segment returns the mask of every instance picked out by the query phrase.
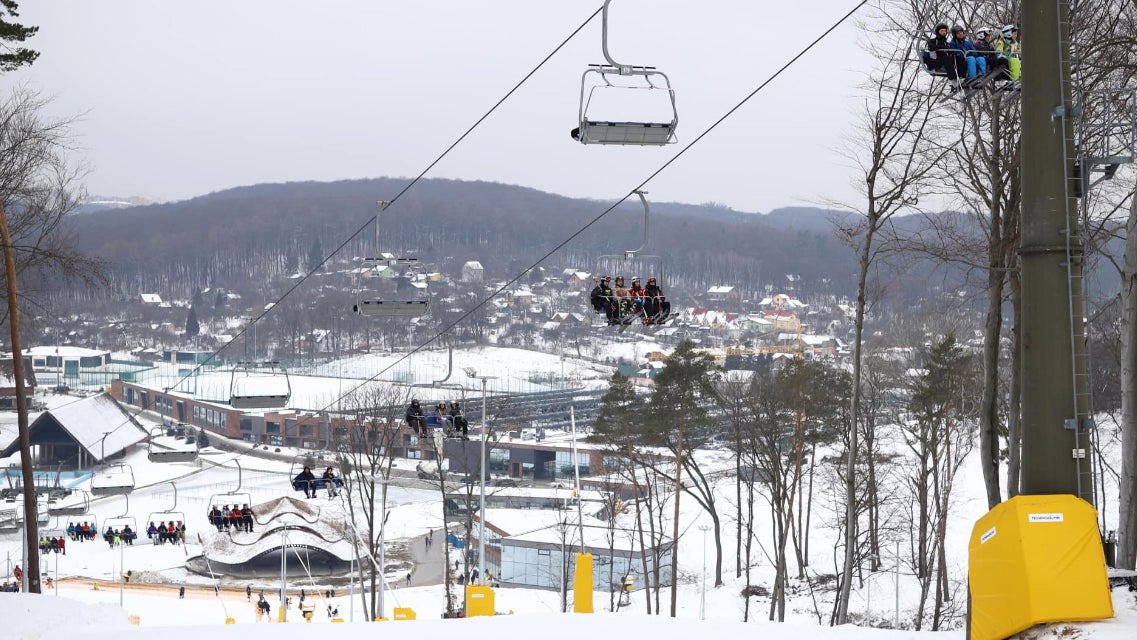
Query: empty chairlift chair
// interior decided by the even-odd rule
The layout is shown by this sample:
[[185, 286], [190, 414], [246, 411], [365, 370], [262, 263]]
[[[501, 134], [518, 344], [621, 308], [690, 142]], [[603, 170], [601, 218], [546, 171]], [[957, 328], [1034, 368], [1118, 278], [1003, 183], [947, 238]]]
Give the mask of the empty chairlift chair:
[[[626, 65], [615, 62], [608, 51], [607, 41], [608, 25], [608, 6], [611, 0], [605, 0], [602, 14], [602, 48], [606, 63], [590, 65], [582, 74], [578, 126], [572, 132], [572, 138], [584, 144], [659, 146], [676, 142], [675, 134], [678, 122], [675, 94], [667, 75], [655, 67]], [[618, 103], [639, 94], [653, 96], [647, 103], [637, 98], [629, 105], [638, 114], [635, 118], [615, 117], [602, 117], [596, 114], [598, 106], [593, 104], [602, 94]], [[645, 106], [655, 113], [643, 111]]]
[[198, 458], [198, 447], [196, 434], [191, 430], [186, 434], [184, 440], [171, 436], [166, 435], [167, 431], [165, 427], [157, 427], [151, 430], [148, 442], [148, 458], [150, 462], [160, 463], [191, 462]]
[[95, 471], [91, 481], [91, 488], [90, 493], [95, 496], [129, 495], [134, 490], [135, 482], [132, 468], [125, 464], [115, 464]]
[[[357, 299], [352, 311], [362, 316], [373, 317], [391, 317], [412, 318], [424, 316], [429, 313], [429, 298], [424, 296], [386, 298], [365, 293], [361, 284], [358, 288]], [[388, 253], [381, 253], [376, 257], [365, 258], [358, 275], [361, 281], [379, 276], [383, 272], [400, 268], [406, 269], [405, 278], [415, 279], [418, 258], [398, 257]], [[377, 252], [379, 245], [379, 219], [390, 203], [386, 201], [379, 201], [380, 211], [375, 218], [375, 247]]]
[[89, 514], [90, 496], [88, 492], [81, 490], [73, 490], [71, 496], [54, 501], [49, 500], [48, 507], [48, 514], [54, 516], [68, 516]]
[[230, 405], [234, 408], [254, 410], [283, 408], [287, 406], [291, 393], [290, 383], [287, 372], [277, 362], [266, 362], [259, 365], [248, 363], [240, 363], [233, 370], [231, 385]]

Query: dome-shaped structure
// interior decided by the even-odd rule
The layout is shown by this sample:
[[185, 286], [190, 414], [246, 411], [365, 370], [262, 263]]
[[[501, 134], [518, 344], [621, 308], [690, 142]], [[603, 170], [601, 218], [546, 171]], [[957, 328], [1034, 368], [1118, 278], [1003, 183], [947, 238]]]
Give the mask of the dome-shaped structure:
[[288, 552], [288, 575], [294, 577], [342, 575], [348, 573], [353, 553], [352, 530], [348, 523], [348, 515], [338, 503], [318, 505], [309, 501], [288, 497], [281, 497], [253, 506], [253, 532], [242, 531], [235, 528], [218, 531], [212, 527], [202, 537], [203, 555], [190, 558], [186, 563], [187, 569], [202, 575], [226, 576], [244, 579], [280, 575], [281, 553]]

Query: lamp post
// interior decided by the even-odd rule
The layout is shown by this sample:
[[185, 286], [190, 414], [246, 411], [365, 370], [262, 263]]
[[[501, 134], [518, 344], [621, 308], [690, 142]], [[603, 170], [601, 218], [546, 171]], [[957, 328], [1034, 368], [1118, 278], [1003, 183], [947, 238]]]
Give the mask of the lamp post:
[[281, 553], [282, 557], [281, 568], [280, 603], [279, 607], [278, 618], [278, 622], [287, 622], [287, 588], [286, 584], [287, 562], [287, 530], [281, 530]]
[[124, 551], [126, 544], [126, 540], [121, 538], [119, 543], [120, 547], [119, 579], [120, 585], [120, 607], [124, 607], [124, 588], [125, 576]]
[[387, 520], [387, 495], [388, 479], [381, 476], [374, 476], [370, 477], [372, 488], [371, 496], [372, 504], [374, 503], [375, 487], [377, 482], [382, 485], [381, 512], [379, 519], [380, 525], [379, 534], [378, 559], [379, 585], [376, 618], [385, 618], [385, 592], [386, 588], [385, 575], [385, 528]]
[[480, 478], [479, 529], [478, 541], [479, 545], [478, 562], [479, 581], [485, 581], [485, 494], [486, 472], [486, 444], [488, 437], [488, 432], [486, 423], [487, 409], [486, 401], [487, 391], [487, 381], [491, 379], [497, 379], [497, 376], [479, 376], [474, 368], [468, 367], [463, 370], [471, 378], [481, 380], [482, 411], [481, 415], [480, 454], [479, 472]]
[[705, 524], [699, 526], [699, 530], [703, 532], [703, 555], [702, 578], [702, 582], [700, 599], [699, 620], [705, 620], [705, 605], [706, 583], [706, 536], [711, 527]]

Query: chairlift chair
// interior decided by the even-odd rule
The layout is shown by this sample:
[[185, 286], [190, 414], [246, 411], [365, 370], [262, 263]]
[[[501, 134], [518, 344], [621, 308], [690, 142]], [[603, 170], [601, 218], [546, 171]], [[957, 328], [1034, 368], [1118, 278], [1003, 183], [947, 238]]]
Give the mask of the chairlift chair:
[[[1007, 93], [1017, 94], [1021, 87], [1021, 82], [999, 77], [999, 73], [992, 71], [983, 76], [974, 79], [962, 78], [958, 73], [953, 76], [942, 69], [937, 69], [931, 57], [932, 52], [926, 49], [926, 40], [918, 36], [913, 49], [919, 52], [919, 63], [924, 72], [933, 77], [943, 79], [947, 82], [948, 90], [944, 95], [949, 99], [966, 100], [979, 93], [996, 82], [1000, 82], [994, 90]], [[968, 52], [952, 49], [940, 50], [953, 55], [968, 55]]]
[[[608, 51], [608, 7], [611, 0], [605, 0], [602, 10], [602, 51], [607, 63], [590, 65], [582, 74], [578, 126], [572, 133], [572, 137], [583, 144], [661, 146], [676, 142], [675, 132], [678, 122], [675, 94], [668, 76], [654, 67], [626, 65], [615, 62]], [[665, 120], [607, 120], [596, 117], [590, 109], [593, 99], [600, 95], [596, 91], [625, 93], [629, 91], [661, 92], [665, 97], [670, 117]], [[626, 80], [640, 80], [638, 84], [628, 84]]]
[[[323, 471], [328, 467], [336, 467], [336, 463], [312, 456], [300, 456], [293, 461], [289, 475], [290, 483], [294, 491], [305, 491], [303, 484], [294, 480], [305, 467], [309, 467], [315, 477], [311, 484], [311, 488], [315, 490], [326, 490], [327, 482], [322, 476]], [[335, 477], [334, 483], [338, 489], [342, 489], [344, 485], [342, 475]]]
[[21, 527], [22, 521], [16, 508], [0, 511], [0, 534], [14, 533], [19, 531]]
[[187, 434], [184, 441], [180, 442], [175, 439], [164, 446], [156, 443], [156, 439], [170, 437], [165, 435], [166, 429], [162, 427], [156, 427], [150, 431], [150, 436], [148, 440], [148, 458], [150, 462], [160, 463], [191, 462], [198, 458], [198, 447], [195, 436], [191, 433]]
[[290, 382], [286, 370], [277, 362], [240, 363], [233, 369], [231, 383], [230, 404], [233, 408], [253, 410], [285, 408], [291, 396]]
[[91, 481], [90, 494], [96, 496], [128, 495], [135, 489], [135, 482], [132, 468], [126, 464], [119, 463], [95, 471]]
[[66, 529], [57, 517], [46, 523], [44, 527], [40, 528], [38, 532], [40, 538], [58, 538], [56, 537], [68, 538]]
[[[646, 271], [642, 278], [646, 283], [646, 279], [653, 276], [662, 281], [664, 276], [664, 260], [662, 256], [642, 253], [649, 243], [650, 208], [645, 196], [647, 192], [640, 190], [633, 191], [640, 199], [644, 212], [643, 240], [638, 248], [625, 251], [621, 254], [600, 256], [598, 266], [600, 271], [606, 273], [610, 271], [633, 271], [625, 276], [626, 284], [630, 286], [632, 278], [637, 277], [636, 270]], [[669, 316], [670, 303], [660, 302], [660, 310], [649, 317], [645, 306], [634, 305], [626, 312], [622, 309], [616, 322], [608, 323], [621, 326], [621, 330], [625, 327], [635, 323], [659, 325], [665, 324]]]
[[[430, 306], [428, 297], [394, 298], [382, 298], [363, 295], [362, 285], [360, 284], [356, 302], [353, 307], [353, 312], [366, 317], [390, 317], [413, 318], [428, 315]], [[412, 275], [416, 273], [414, 269], [419, 263], [418, 258], [404, 257], [397, 257], [391, 254], [381, 253], [376, 257], [365, 258], [362, 265], [366, 271], [382, 267], [388, 268], [407, 267]], [[391, 203], [387, 201], [379, 201], [380, 210], [375, 219], [375, 248], [378, 253], [379, 245], [379, 222], [382, 214]]]
[[48, 508], [48, 513], [53, 516], [65, 516], [80, 515], [88, 513], [90, 509], [90, 495], [87, 491], [81, 490], [74, 490], [72, 494], [73, 499], [65, 502], [57, 501], [53, 503], [49, 501]]
[[233, 462], [237, 465], [238, 471], [238, 485], [234, 490], [219, 494], [215, 494], [211, 496], [206, 509], [206, 516], [208, 520], [209, 514], [215, 506], [219, 508], [229, 505], [236, 505], [243, 506], [247, 504], [252, 504], [252, 498], [250, 493], [241, 491], [243, 483], [243, 469], [238, 460], [234, 459]]
[[174, 493], [173, 503], [169, 509], [161, 510], [150, 513], [146, 522], [146, 529], [148, 530], [150, 524], [155, 523], [165, 522], [169, 524], [178, 523], [185, 524], [186, 520], [185, 513], [176, 510], [178, 501], [177, 494], [177, 485], [173, 482], [169, 482], [172, 488]]
[[[50, 517], [46, 510], [41, 510], [37, 508], [37, 515], [36, 520], [38, 525], [45, 525], [49, 523]], [[17, 518], [22, 522], [26, 521], [26, 512], [22, 504], [18, 504], [16, 508]]]

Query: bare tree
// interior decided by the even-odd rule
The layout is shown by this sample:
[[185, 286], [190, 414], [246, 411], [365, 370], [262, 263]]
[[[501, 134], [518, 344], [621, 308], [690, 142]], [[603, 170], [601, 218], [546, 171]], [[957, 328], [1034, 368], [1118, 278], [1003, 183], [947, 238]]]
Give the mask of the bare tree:
[[[855, 307], [852, 365], [851, 421], [845, 474], [846, 506], [844, 553], [840, 588], [835, 614], [835, 624], [847, 623], [850, 590], [858, 537], [857, 509], [861, 501], [857, 495], [858, 419], [860, 415], [863, 335], [867, 303], [867, 285], [870, 273], [885, 248], [877, 240], [895, 213], [914, 208], [922, 194], [922, 183], [935, 165], [934, 154], [929, 152], [928, 137], [933, 127], [936, 96], [929, 93], [921, 81], [919, 68], [910, 61], [916, 59], [914, 42], [910, 41], [894, 48], [880, 47], [872, 50], [879, 60], [866, 83], [858, 136], [847, 145], [846, 154], [856, 166], [864, 201], [861, 205], [844, 207], [858, 214], [854, 223], [840, 227], [839, 231], [857, 253], [857, 295]], [[885, 5], [872, 20], [887, 23], [891, 22]]]
[[[378, 558], [381, 530], [385, 525], [386, 513], [375, 514], [376, 502], [385, 503], [392, 468], [397, 448], [401, 448], [404, 431], [401, 421], [402, 410], [408, 394], [405, 388], [377, 384], [366, 386], [349, 395], [343, 404], [352, 417], [343, 427], [333, 427], [331, 444], [344, 479], [349, 511], [353, 522], [358, 522], [361, 514], [365, 527], [357, 534], [366, 535], [367, 550], [371, 558]], [[378, 615], [377, 595], [377, 581], [383, 579], [383, 567], [370, 571], [370, 589], [361, 594], [364, 610], [370, 620]], [[361, 581], [366, 577], [360, 563]]]

